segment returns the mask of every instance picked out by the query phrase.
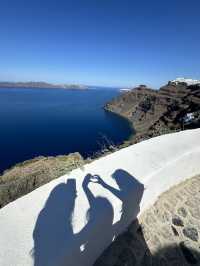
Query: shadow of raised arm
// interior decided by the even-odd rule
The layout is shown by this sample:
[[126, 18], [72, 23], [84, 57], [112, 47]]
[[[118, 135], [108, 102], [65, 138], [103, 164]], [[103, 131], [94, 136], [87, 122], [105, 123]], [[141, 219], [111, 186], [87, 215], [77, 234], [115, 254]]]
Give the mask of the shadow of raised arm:
[[91, 181], [92, 176], [91, 174], [87, 174], [84, 179], [83, 183], [82, 184], [83, 189], [86, 195], [89, 202], [89, 205], [92, 206], [93, 201], [94, 203], [95, 198], [93, 194], [89, 188], [88, 189], [88, 185]]
[[121, 199], [121, 194], [120, 190], [117, 189], [109, 185], [105, 182], [104, 181], [99, 175], [97, 175], [93, 176], [97, 179], [97, 183], [98, 183], [103, 187], [108, 190], [114, 195], [120, 199]]
[[[113, 236], [113, 226], [112, 228], [114, 213], [113, 207], [109, 200], [105, 197], [99, 196], [94, 196], [92, 191], [92, 187], [89, 188], [89, 183], [98, 183], [98, 181], [92, 174], [87, 174], [84, 179], [82, 185], [83, 191], [84, 191], [89, 203], [89, 208], [86, 215], [87, 219], [86, 223], [84, 227], [77, 235], [78, 242], [80, 247], [82, 248], [80, 262], [80, 263], [76, 265], [93, 265], [90, 263], [91, 255], [97, 252], [101, 251], [112, 242]], [[107, 231], [105, 233], [99, 233], [102, 228]]]

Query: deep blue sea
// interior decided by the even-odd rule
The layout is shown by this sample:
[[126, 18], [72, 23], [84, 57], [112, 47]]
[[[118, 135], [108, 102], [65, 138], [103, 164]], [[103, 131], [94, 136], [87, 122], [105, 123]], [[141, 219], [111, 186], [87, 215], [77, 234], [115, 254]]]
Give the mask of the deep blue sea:
[[67, 154], [71, 152], [79, 152], [85, 157], [99, 151], [105, 140], [105, 136], [115, 144], [119, 144], [124, 140], [128, 138], [131, 133], [131, 129], [127, 121], [120, 117], [103, 110], [103, 107], [106, 102], [119, 94], [119, 90], [109, 89], [72, 90], [56, 89], [22, 89], [16, 88], [10, 89], [1, 89], [0, 90], [0, 172], [19, 162], [41, 155], [48, 156]]

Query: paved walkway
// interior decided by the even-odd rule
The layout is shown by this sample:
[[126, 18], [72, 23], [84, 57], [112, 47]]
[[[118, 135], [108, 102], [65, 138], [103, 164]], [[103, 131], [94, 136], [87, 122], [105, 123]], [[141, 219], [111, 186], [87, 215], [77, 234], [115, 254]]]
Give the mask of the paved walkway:
[[164, 265], [176, 266], [195, 265], [200, 265], [200, 176], [191, 178], [161, 195], [155, 204], [141, 215], [138, 220], [131, 224], [127, 231], [116, 239], [113, 243], [102, 255], [95, 264], [95, 266], [127, 266]]

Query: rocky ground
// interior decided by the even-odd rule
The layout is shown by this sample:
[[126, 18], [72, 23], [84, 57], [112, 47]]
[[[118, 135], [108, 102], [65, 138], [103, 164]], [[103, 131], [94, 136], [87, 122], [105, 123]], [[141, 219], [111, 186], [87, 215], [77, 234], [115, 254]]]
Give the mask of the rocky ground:
[[200, 176], [196, 176], [184, 182], [161, 195], [155, 204], [141, 215], [138, 220], [132, 223], [126, 232], [118, 237], [96, 262], [94, 266], [143, 266], [147, 265], [158, 266], [175, 266], [200, 265]]
[[12, 201], [32, 191], [38, 187], [47, 183], [52, 180], [61, 176], [74, 169], [83, 165], [84, 161], [79, 153], [72, 153], [72, 154], [53, 157], [38, 157], [34, 159], [23, 162], [4, 172], [0, 177], [0, 208]]
[[[196, 123], [193, 123], [192, 128], [200, 126], [200, 116], [198, 112], [200, 112], [200, 85], [191, 85], [189, 86], [185, 83], [179, 83], [175, 84], [170, 82], [158, 90], [154, 90], [143, 85], [140, 86], [122, 94], [105, 105], [105, 109], [118, 114], [128, 119], [135, 130], [136, 134], [133, 139], [129, 140], [128, 144], [134, 143], [155, 136], [184, 129], [184, 120], [188, 113], [197, 113]], [[186, 128], [189, 124], [185, 124]]]

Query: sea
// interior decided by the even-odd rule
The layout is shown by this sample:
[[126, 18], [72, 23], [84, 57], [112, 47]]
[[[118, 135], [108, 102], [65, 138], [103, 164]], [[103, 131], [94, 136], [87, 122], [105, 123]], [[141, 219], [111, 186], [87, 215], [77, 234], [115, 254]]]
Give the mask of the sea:
[[132, 130], [128, 121], [112, 113], [106, 111], [102, 108], [107, 102], [121, 93], [119, 89], [99, 88], [94, 88], [85, 90], [24, 88], [0, 88], [0, 173], [9, 168], [17, 163], [39, 156], [51, 156], [68, 154], [74, 152], [78, 152], [85, 158], [92, 156], [110, 144], [119, 145], [132, 134]]

